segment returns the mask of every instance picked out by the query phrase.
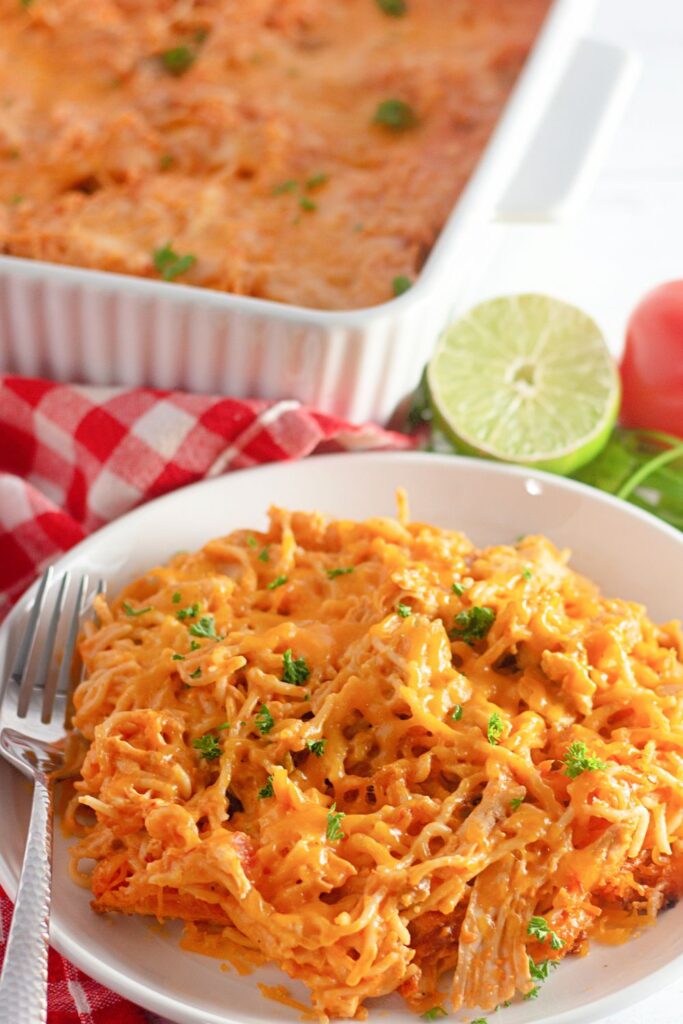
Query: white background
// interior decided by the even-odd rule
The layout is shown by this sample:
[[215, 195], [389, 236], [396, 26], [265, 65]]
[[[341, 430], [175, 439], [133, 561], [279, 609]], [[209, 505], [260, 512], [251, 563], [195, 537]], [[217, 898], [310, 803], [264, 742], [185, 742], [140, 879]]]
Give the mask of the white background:
[[[576, 303], [596, 318], [606, 333], [613, 354], [620, 355], [626, 321], [633, 306], [648, 289], [665, 280], [683, 277], [683, 0], [600, 0], [593, 36], [634, 49], [640, 54], [643, 70], [590, 199], [568, 224], [502, 225], [491, 226], [488, 258], [468, 297], [472, 301], [492, 295], [532, 290], [546, 292]], [[683, 1020], [683, 980], [651, 999], [605, 1020], [603, 1024], [680, 1024]]]
[[[645, 291], [664, 280], [683, 277], [683, 0], [600, 0], [593, 36], [639, 51], [643, 64], [640, 79], [626, 114], [615, 137], [594, 192], [582, 211], [566, 224], [498, 225], [489, 228], [488, 253], [480, 276], [474, 280], [468, 299], [472, 301], [492, 295], [530, 290], [541, 291], [575, 302], [596, 318], [605, 331], [613, 353], [620, 354], [627, 315]], [[601, 1024], [680, 1024], [683, 1020], [683, 980], [647, 1001], [604, 1020]]]
[[[640, 78], [589, 201], [565, 224], [495, 225], [488, 229], [489, 243], [482, 274], [472, 282], [467, 301], [511, 292], [542, 291], [576, 303], [600, 322], [614, 355], [620, 355], [627, 316], [642, 294], [659, 282], [683, 277], [683, 0], [599, 0], [592, 36], [639, 52], [642, 62]], [[670, 1016], [656, 1024], [669, 1024]]]

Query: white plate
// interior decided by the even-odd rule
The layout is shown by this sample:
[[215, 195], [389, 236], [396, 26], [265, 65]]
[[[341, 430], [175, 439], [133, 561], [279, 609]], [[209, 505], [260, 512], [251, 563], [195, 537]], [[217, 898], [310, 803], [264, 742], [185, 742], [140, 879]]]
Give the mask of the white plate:
[[[549, 476], [476, 460], [420, 454], [370, 454], [319, 457], [296, 464], [282, 464], [240, 472], [178, 491], [130, 513], [77, 546], [58, 563], [58, 568], [74, 568], [105, 576], [114, 589], [177, 550], [199, 547], [204, 541], [238, 527], [263, 526], [270, 503], [346, 517], [393, 514], [396, 486], [408, 488], [413, 517], [467, 532], [477, 543], [506, 542], [523, 533], [544, 532], [559, 545], [574, 549], [573, 565], [599, 582], [607, 593], [645, 602], [655, 620], [663, 621], [683, 613], [683, 536], [648, 516], [589, 488]], [[66, 840], [56, 836], [52, 938], [56, 948], [94, 978], [145, 1007], [183, 1024], [242, 1024], [265, 1021], [299, 1021], [299, 1012], [262, 998], [256, 982], [285, 983], [295, 997], [309, 1003], [304, 987], [287, 980], [274, 968], [260, 969], [247, 978], [221, 971], [219, 962], [178, 949], [178, 928], [155, 932], [143, 919], [94, 915], [89, 908], [89, 893], [74, 886], [66, 876]], [[496, 1014], [496, 1024], [586, 1024], [645, 997], [683, 975], [683, 904], [663, 914], [657, 926], [621, 948], [594, 947], [586, 959], [568, 959], [544, 986], [538, 1000], [513, 1006]], [[4, 763], [0, 767], [0, 882], [11, 894], [16, 888], [30, 795], [27, 783]], [[384, 1024], [414, 1024], [414, 1016], [396, 996], [373, 1003], [369, 1020]], [[5, 670], [18, 636], [17, 621], [26, 603], [25, 597], [0, 631], [0, 669]], [[449, 1017], [453, 1020], [471, 1020], [476, 1014], [469, 1012]]]

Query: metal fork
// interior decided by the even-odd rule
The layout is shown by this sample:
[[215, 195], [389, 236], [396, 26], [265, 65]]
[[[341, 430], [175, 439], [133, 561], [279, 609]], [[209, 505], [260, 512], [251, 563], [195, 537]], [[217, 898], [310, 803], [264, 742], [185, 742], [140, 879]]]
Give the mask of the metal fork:
[[51, 879], [52, 819], [52, 773], [63, 764], [63, 754], [56, 743], [63, 735], [73, 657], [88, 583], [86, 575], [81, 578], [70, 619], [59, 673], [52, 671], [57, 636], [70, 582], [70, 574], [66, 571], [60, 580], [55, 601], [34, 671], [31, 656], [52, 577], [51, 567], [41, 578], [11, 671], [0, 691], [0, 754], [34, 782], [32, 808], [25, 852], [0, 984], [0, 1024], [45, 1024], [47, 1017], [47, 981]]

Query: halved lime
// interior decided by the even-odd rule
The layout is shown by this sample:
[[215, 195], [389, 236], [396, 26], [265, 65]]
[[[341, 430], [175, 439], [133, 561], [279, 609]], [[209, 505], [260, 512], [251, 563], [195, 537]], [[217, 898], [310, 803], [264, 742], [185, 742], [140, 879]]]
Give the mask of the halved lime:
[[605, 444], [615, 422], [620, 400], [619, 376], [597, 324], [578, 308], [544, 295], [526, 294], [499, 298], [481, 303], [444, 331], [427, 369], [427, 384], [435, 419], [448, 438], [465, 451], [563, 474], [568, 474], [594, 457]]

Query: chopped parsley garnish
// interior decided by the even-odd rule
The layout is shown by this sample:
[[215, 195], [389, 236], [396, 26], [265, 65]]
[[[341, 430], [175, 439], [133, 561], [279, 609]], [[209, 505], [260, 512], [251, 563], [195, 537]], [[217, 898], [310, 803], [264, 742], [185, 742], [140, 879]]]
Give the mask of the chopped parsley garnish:
[[196, 640], [192, 640], [190, 646], [190, 651], [194, 651], [198, 650], [201, 646]]
[[261, 551], [258, 556], [258, 560], [265, 563], [269, 561], [270, 557], [269, 552], [269, 547], [264, 547]]
[[176, 591], [172, 596], [172, 602], [175, 604], [180, 603], [181, 599], [182, 599], [180, 591]]
[[192, 746], [200, 752], [200, 757], [210, 761], [219, 758], [221, 754], [221, 749], [217, 738], [211, 733], [206, 733], [192, 741]]
[[274, 725], [274, 720], [266, 704], [262, 704], [255, 718], [255, 723], [258, 730], [261, 734], [266, 734], [270, 732]]
[[462, 583], [458, 582], [453, 582], [451, 590], [458, 596], [462, 596], [464, 593], [466, 588]]
[[451, 639], [463, 641], [471, 646], [478, 640], [485, 638], [495, 619], [495, 611], [486, 607], [474, 606], [458, 613], [455, 618], [455, 627], [450, 633]]
[[410, 278], [404, 275], [398, 275], [392, 279], [392, 290], [395, 297], [397, 297], [403, 294], [411, 288], [413, 283]]
[[196, 616], [201, 608], [198, 602], [179, 610], [176, 614], [177, 619], [180, 621], [184, 621], [188, 618], [192, 618]]
[[463, 714], [463, 710], [462, 705], [456, 704], [453, 709], [451, 716], [452, 720], [457, 721], [461, 719]]
[[185, 656], [181, 654], [176, 653], [172, 655], [172, 660], [185, 660]]
[[471, 1021], [470, 1024], [488, 1024], [488, 1022], [486, 1018], [478, 1018], [478, 1019]]
[[197, 679], [201, 677], [201, 669], [199, 666], [194, 672], [190, 674], [190, 678], [193, 679]]
[[541, 916], [533, 916], [530, 920], [527, 929], [527, 934], [541, 942], [550, 939], [550, 945], [553, 950], [558, 950], [562, 948], [564, 944], [563, 940], [559, 937], [555, 931], [550, 928], [545, 918]]
[[373, 119], [374, 123], [382, 126], [394, 132], [401, 132], [413, 128], [417, 123], [417, 117], [409, 104], [402, 100], [394, 98], [389, 98], [379, 103]]
[[349, 567], [340, 567], [326, 570], [326, 572], [328, 579], [333, 579], [339, 576], [350, 574], [354, 571], [354, 567], [353, 566]]
[[283, 671], [282, 680], [287, 683], [298, 686], [303, 684], [310, 674], [310, 670], [304, 658], [293, 659], [291, 647], [285, 651], [283, 655]]
[[153, 610], [152, 606], [147, 606], [140, 609], [134, 609], [131, 604], [125, 600], [122, 604], [122, 608], [127, 616], [136, 617], [146, 613]]
[[160, 155], [159, 162], [159, 168], [161, 171], [165, 171], [169, 169], [174, 165], [175, 159], [172, 154], [168, 153]]
[[[407, 5], [405, 0], [376, 0], [377, 4], [384, 14], [394, 17], [399, 17], [405, 15], [407, 11]], [[428, 1019], [435, 1019], [433, 1018], [425, 1018]]]
[[529, 956], [529, 969], [531, 977], [535, 980], [544, 981], [549, 977], [551, 961], [547, 960], [541, 961], [537, 963]]
[[305, 183], [306, 189], [311, 190], [320, 187], [328, 181], [329, 177], [327, 173], [322, 172], [308, 178]]
[[303, 699], [306, 701], [309, 701], [310, 699], [310, 692], [306, 692]]
[[397, 613], [403, 618], [406, 618], [412, 614], [412, 608], [408, 605], [402, 602], [399, 602], [396, 608]]
[[528, 992], [523, 996], [524, 1000], [527, 1001], [533, 1000], [537, 998], [540, 990], [538, 985], [536, 985]]
[[160, 273], [164, 280], [169, 281], [174, 279], [188, 270], [196, 263], [196, 256], [192, 254], [181, 255], [175, 252], [169, 242], [167, 244], [153, 252], [153, 260], [155, 269]]
[[272, 192], [273, 195], [278, 195], [294, 191], [298, 185], [295, 179], [289, 179], [273, 187]]
[[311, 212], [317, 210], [317, 203], [311, 199], [307, 196], [303, 196], [299, 198], [299, 205], [301, 209]]
[[15, 194], [10, 197], [9, 202], [10, 206], [15, 206], [19, 205], [24, 201], [25, 197], [20, 194]]
[[197, 53], [187, 46], [182, 45], [167, 50], [161, 53], [160, 57], [162, 64], [166, 71], [175, 76], [179, 76], [185, 73], [192, 65], [196, 59]]
[[525, 568], [522, 573], [523, 578], [528, 581], [529, 580], [531, 580], [533, 575], [530, 569], [526, 568]]
[[19, 0], [20, 7], [24, 10], [26, 10], [30, 7], [31, 7], [34, 1], [35, 0]]
[[261, 799], [269, 798], [274, 796], [273, 783], [273, 779], [272, 775], [268, 775], [266, 784], [258, 790], [258, 798]]
[[279, 575], [273, 580], [267, 584], [267, 589], [272, 590], [276, 589], [286, 583], [288, 579], [286, 575]]
[[257, 542], [255, 537], [251, 535], [249, 535], [246, 540], [247, 545], [252, 548], [257, 546]]
[[431, 1008], [420, 1015], [422, 1020], [429, 1021], [433, 1021], [440, 1018], [449, 1016], [442, 1006], [437, 1005]]
[[503, 730], [503, 722], [498, 712], [493, 712], [489, 719], [487, 727], [487, 734], [488, 742], [492, 745], [496, 745], [501, 737]]
[[585, 771], [603, 770], [607, 768], [607, 764], [596, 756], [590, 755], [587, 752], [586, 744], [580, 741], [571, 744], [568, 749], [563, 760], [566, 767], [565, 775], [572, 779], [576, 778]]
[[324, 738], [316, 741], [306, 740], [306, 748], [317, 757], [319, 758], [323, 755], [326, 742]]
[[511, 799], [510, 807], [513, 812], [517, 810], [521, 805], [524, 801], [524, 797], [519, 797]]
[[201, 617], [197, 623], [193, 623], [189, 628], [189, 633], [194, 636], [205, 638], [215, 639], [217, 636], [215, 628], [215, 620], [213, 615], [207, 615]]
[[326, 835], [328, 840], [334, 842], [344, 837], [344, 833], [341, 827], [341, 823], [345, 816], [344, 812], [336, 812], [336, 801], [328, 812], [327, 818]]

